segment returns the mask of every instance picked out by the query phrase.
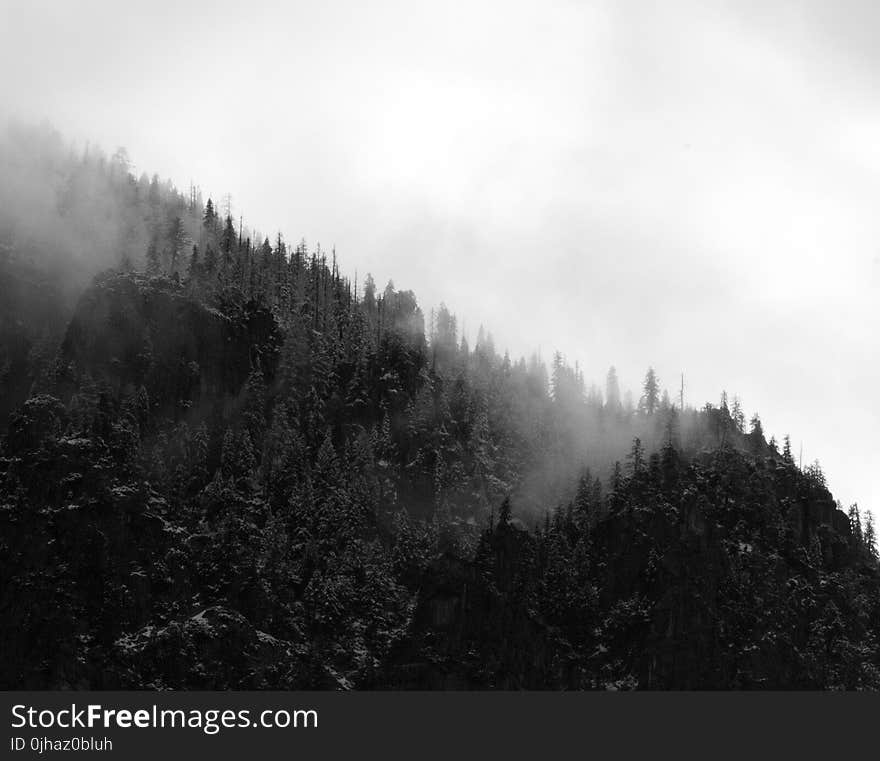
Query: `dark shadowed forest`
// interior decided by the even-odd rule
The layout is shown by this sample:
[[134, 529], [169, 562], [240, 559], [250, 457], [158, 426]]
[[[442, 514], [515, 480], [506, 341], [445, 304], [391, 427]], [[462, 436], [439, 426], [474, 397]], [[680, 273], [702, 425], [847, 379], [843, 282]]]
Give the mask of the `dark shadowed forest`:
[[677, 378], [660, 378], [648, 367], [641, 389], [621, 390], [613, 366], [597, 386], [563, 356], [519, 358], [500, 353], [483, 327], [471, 347], [446, 306], [423, 310], [411, 291], [346, 276], [334, 251], [248, 231], [213, 199], [131, 171], [125, 151], [73, 150], [50, 129], [11, 128], [0, 141], [0, 682], [2, 688], [183, 689], [880, 689], [880, 576], [872, 514], [835, 502], [818, 464], [800, 464], [786, 436], [778, 443], [732, 394], [701, 406], [683, 406]]

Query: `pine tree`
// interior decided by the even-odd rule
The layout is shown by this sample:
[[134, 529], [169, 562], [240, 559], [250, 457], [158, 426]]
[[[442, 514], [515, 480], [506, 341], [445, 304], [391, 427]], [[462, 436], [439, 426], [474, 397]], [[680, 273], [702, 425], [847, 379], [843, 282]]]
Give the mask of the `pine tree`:
[[812, 464], [807, 467], [804, 474], [816, 485], [823, 488], [827, 487], [826, 479], [824, 473], [818, 460], [815, 460]]
[[585, 468], [578, 480], [574, 503], [575, 509], [584, 512], [589, 512], [591, 502], [592, 482], [592, 477], [589, 468]]
[[643, 395], [640, 401], [640, 408], [643, 413], [648, 416], [652, 416], [658, 409], [660, 396], [659, 381], [653, 368], [649, 366], [643, 385]]
[[208, 231], [212, 231], [215, 228], [217, 217], [212, 199], [211, 200], [210, 196], [206, 204], [203, 219], [203, 225]]
[[745, 427], [745, 415], [742, 409], [742, 406], [738, 396], [734, 396], [733, 405], [731, 411], [731, 417], [735, 430], [743, 434]]
[[226, 216], [225, 225], [221, 236], [220, 243], [221, 252], [225, 255], [225, 263], [231, 263], [231, 254], [236, 245], [237, 234], [231, 216]]
[[786, 464], [793, 465], [794, 463], [791, 448], [791, 444], [790, 437], [787, 433], [784, 439], [784, 443], [782, 456], [783, 460]]
[[750, 421], [750, 430], [749, 435], [763, 442], [764, 437], [763, 428], [759, 415], [755, 412]]
[[863, 540], [865, 546], [870, 556], [877, 561], [878, 558], [878, 550], [876, 540], [873, 512], [869, 511], [866, 518]]
[[161, 194], [158, 174], [154, 173], [149, 185], [148, 197], [148, 201], [151, 207], [157, 208], [161, 202]]
[[[764, 434], [762, 424], [759, 416], [756, 412], [752, 417], [750, 423], [749, 439], [751, 451], [756, 454], [760, 453], [765, 444]], [[771, 444], [771, 448], [774, 448], [775, 440]]]
[[640, 438], [636, 436], [633, 440], [632, 447], [628, 456], [633, 474], [636, 474], [641, 472], [644, 466], [644, 449]]
[[851, 534], [855, 545], [860, 548], [864, 546], [864, 539], [859, 507], [857, 503], [850, 506], [848, 514], [850, 522]]
[[337, 489], [340, 485], [339, 480], [339, 462], [335, 448], [333, 445], [331, 433], [329, 428], [326, 433], [316, 456], [315, 465], [315, 476], [319, 483], [323, 484], [328, 488]]
[[619, 383], [616, 368], [612, 365], [607, 372], [606, 381], [605, 404], [607, 409], [614, 413], [618, 413], [621, 408], [621, 400]]

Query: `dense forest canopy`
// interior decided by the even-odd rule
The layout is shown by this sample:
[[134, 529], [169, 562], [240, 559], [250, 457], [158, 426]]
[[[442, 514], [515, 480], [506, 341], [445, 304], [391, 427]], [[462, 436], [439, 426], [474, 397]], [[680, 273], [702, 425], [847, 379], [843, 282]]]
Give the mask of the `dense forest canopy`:
[[[616, 460], [624, 456], [636, 435], [651, 449], [673, 433], [687, 435], [697, 425], [693, 409], [681, 416], [682, 405], [674, 389], [672, 398], [650, 368], [639, 392], [621, 391], [613, 366], [601, 385], [587, 383], [577, 365], [570, 366], [558, 351], [548, 365], [536, 355], [516, 360], [498, 354], [491, 335], [480, 326], [473, 350], [444, 304], [424, 316], [412, 292], [398, 292], [391, 281], [381, 290], [368, 274], [362, 283], [343, 277], [333, 251], [309, 250], [304, 240], [291, 246], [278, 235], [260, 240], [193, 187], [185, 195], [157, 176], [133, 175], [126, 151], [120, 147], [110, 157], [93, 146], [76, 152], [51, 128], [12, 127], [0, 145], [0, 165], [3, 169], [0, 243], [4, 266], [22, 265], [56, 291], [60, 301], [29, 330], [47, 353], [66, 327], [74, 303], [93, 274], [109, 268], [171, 278], [185, 285], [186, 293], [207, 304], [250, 302], [270, 309], [285, 334], [304, 329], [337, 330], [347, 344], [345, 352], [375, 351], [393, 334], [423, 353], [432, 373], [450, 386], [456, 382], [469, 419], [491, 412], [493, 422], [504, 420], [515, 430], [499, 432], [494, 443], [520, 441], [529, 465], [510, 463], [518, 478], [505, 477], [495, 493], [496, 499], [518, 485], [522, 492], [518, 503], [542, 509], [568, 495], [554, 490], [577, 477], [585, 464], [608, 478]], [[723, 395], [719, 407], [730, 413], [732, 427], [743, 434], [747, 429], [741, 402]], [[8, 278], [7, 288], [24, 287], [33, 280], [20, 284]], [[27, 371], [32, 381], [42, 370], [31, 367]]]
[[693, 409], [649, 368], [636, 395], [622, 390], [612, 366], [600, 389], [557, 352], [548, 363], [500, 354], [482, 327], [472, 348], [444, 304], [424, 314], [412, 292], [344, 276], [334, 251], [257, 235], [194, 189], [183, 195], [167, 181], [131, 174], [126, 153], [71, 152], [53, 131], [15, 128], [0, 145], [0, 386], [3, 439], [2, 536], [4, 686], [179, 687], [880, 687], [880, 600], [873, 518], [835, 504], [818, 463], [803, 468], [786, 437], [780, 446], [734, 397]]

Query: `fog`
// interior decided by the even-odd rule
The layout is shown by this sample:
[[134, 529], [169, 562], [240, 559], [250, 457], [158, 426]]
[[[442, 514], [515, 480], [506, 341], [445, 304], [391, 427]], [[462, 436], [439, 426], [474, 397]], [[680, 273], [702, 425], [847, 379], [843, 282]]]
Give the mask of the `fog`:
[[0, 10], [0, 117], [49, 122], [79, 143], [128, 148], [137, 172], [157, 172], [183, 188], [195, 181], [205, 197], [232, 193], [233, 212], [254, 228], [336, 247], [343, 268], [414, 290], [425, 310], [445, 300], [472, 338], [483, 323], [512, 354], [561, 351], [600, 385], [609, 365], [616, 364], [624, 387], [636, 388], [649, 363], [673, 394], [684, 372], [686, 403], [716, 402], [723, 388], [742, 397], [748, 413], [760, 411], [768, 435], [790, 433], [805, 462], [820, 459], [835, 496], [877, 510], [880, 364], [875, 337], [880, 326], [880, 252], [876, 206], [880, 102], [874, 88], [880, 60], [871, 37], [880, 15], [869, 3], [738, 3], [672, 2], [654, 10], [643, 3], [289, 3], [154, 3], [122, 12], [114, 2], [55, 3], [3, 0]]
[[[125, 255], [133, 260], [141, 258], [148, 242], [143, 221], [106, 180], [102, 170], [107, 166], [109, 176], [120, 182], [128, 173], [124, 152], [120, 152], [109, 159], [94, 148], [90, 154], [97, 164], [79, 164], [81, 158], [57, 131], [44, 124], [38, 127], [10, 122], [0, 133], [0, 246], [5, 246], [15, 255], [24, 256], [63, 287], [73, 299], [97, 270], [116, 265]], [[73, 164], [77, 164], [77, 171], [70, 171]]]

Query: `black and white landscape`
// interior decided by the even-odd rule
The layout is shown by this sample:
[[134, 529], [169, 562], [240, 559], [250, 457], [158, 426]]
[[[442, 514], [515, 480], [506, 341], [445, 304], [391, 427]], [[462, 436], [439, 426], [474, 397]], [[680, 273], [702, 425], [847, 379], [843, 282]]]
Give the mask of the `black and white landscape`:
[[877, 11], [868, 3], [635, 2], [473, 3], [153, 3], [123, 13], [116, 2], [0, 2], [0, 567], [0, 689], [185, 689], [880, 690], [880, 570], [873, 514], [877, 507], [880, 280]]

